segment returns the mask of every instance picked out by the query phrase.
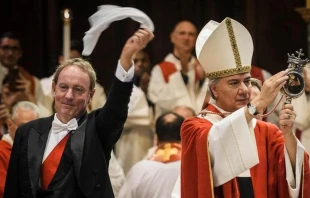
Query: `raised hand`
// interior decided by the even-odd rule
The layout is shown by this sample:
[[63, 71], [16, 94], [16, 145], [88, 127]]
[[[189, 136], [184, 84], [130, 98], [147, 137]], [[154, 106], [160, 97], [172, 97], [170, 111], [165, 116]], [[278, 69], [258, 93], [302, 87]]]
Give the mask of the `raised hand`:
[[133, 36], [130, 37], [125, 44], [122, 51], [120, 59], [120, 62], [123, 67], [127, 72], [130, 67], [131, 67], [134, 54], [146, 47], [146, 46], [154, 37], [153, 33], [150, 31], [146, 29], [140, 29], [136, 31]]
[[12, 107], [17, 101], [20, 95], [20, 92], [19, 91], [15, 92], [10, 91], [9, 87], [9, 83], [5, 83], [7, 84], [3, 84], [2, 91], [2, 103], [6, 105], [8, 108], [8, 109], [12, 108]]
[[6, 105], [4, 104], [0, 104], [0, 120], [5, 120], [9, 118], [10, 116], [10, 112]]
[[35, 97], [31, 91], [31, 82], [25, 77], [20, 73], [19, 72], [19, 77], [16, 81], [16, 89], [19, 90], [20, 94], [20, 100], [26, 100], [31, 102], [36, 103]]
[[280, 90], [286, 82], [288, 78], [287, 74], [288, 72], [288, 70], [284, 70], [286, 71], [282, 71], [274, 75], [265, 81], [261, 90], [260, 94], [251, 101], [252, 105], [256, 106], [257, 110], [260, 111], [267, 107], [273, 102], [277, 95]]

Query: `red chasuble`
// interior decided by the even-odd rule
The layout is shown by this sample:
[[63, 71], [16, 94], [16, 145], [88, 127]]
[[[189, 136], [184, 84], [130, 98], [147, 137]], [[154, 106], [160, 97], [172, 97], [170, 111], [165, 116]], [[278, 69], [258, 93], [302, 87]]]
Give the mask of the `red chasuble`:
[[[181, 131], [182, 149], [181, 172], [181, 198], [236, 198], [240, 197], [237, 179], [235, 178], [218, 187], [214, 188], [213, 184], [210, 157], [208, 149], [208, 134], [212, 126], [212, 123], [202, 118], [195, 117], [187, 120], [183, 123]], [[254, 196], [258, 198], [289, 198], [288, 186], [286, 178], [284, 151], [284, 139], [281, 131], [275, 125], [257, 120], [256, 126], [254, 130], [258, 151], [259, 163], [250, 169], [253, 186]], [[305, 152], [303, 166], [302, 185], [300, 191], [300, 198], [310, 198], [310, 182], [309, 157]], [[207, 110], [220, 113], [215, 107], [209, 104]]]

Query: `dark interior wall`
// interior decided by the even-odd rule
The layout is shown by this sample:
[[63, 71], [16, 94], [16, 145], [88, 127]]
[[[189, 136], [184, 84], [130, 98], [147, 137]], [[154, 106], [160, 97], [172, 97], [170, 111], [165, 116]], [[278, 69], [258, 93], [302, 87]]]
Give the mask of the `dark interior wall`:
[[277, 1], [247, 1], [246, 5], [247, 5], [245, 21], [245, 25], [251, 33], [254, 41], [254, 54], [252, 63], [264, 68], [272, 73], [275, 73], [287, 67], [287, 53], [292, 53], [301, 48], [307, 53], [307, 40], [306, 23], [302, 20], [300, 15], [295, 10], [296, 7], [303, 7], [306, 1], [282, 0]]
[[[71, 25], [71, 38], [82, 40], [84, 34], [90, 27], [87, 18], [96, 12], [97, 6], [105, 4], [110, 4], [135, 7], [145, 12], [153, 21], [155, 25], [155, 38], [146, 50], [150, 55], [153, 64], [159, 63], [165, 55], [171, 51], [172, 47], [168, 36], [176, 22], [184, 19], [192, 21], [199, 30], [210, 20], [221, 21], [227, 16], [237, 20], [246, 26], [253, 37], [254, 45], [253, 63], [273, 73], [277, 72], [287, 67], [287, 52], [291, 53], [300, 48], [306, 49], [307, 43], [306, 25], [298, 14], [294, 11], [295, 7], [302, 7], [306, 4], [304, 0], [262, 0], [258, 1], [254, 0], [94, 0], [90, 1], [80, 0], [12, 0], [0, 2], [0, 33], [9, 30], [19, 32], [24, 50], [24, 56], [20, 63], [32, 73], [40, 78], [50, 75], [53, 71], [57, 62], [58, 53], [62, 45], [62, 20], [59, 14], [63, 8], [70, 8], [73, 12], [73, 19]], [[128, 37], [132, 35], [139, 26], [135, 21], [127, 20], [112, 23], [108, 29], [103, 32], [90, 58], [98, 74], [99, 82], [105, 86], [109, 87], [122, 46]]]

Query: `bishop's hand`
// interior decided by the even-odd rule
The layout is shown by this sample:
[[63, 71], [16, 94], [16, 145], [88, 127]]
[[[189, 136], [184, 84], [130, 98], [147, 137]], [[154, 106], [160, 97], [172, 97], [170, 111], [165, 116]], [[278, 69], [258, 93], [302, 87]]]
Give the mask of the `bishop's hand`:
[[292, 132], [293, 127], [296, 116], [296, 115], [293, 109], [293, 105], [291, 104], [284, 104], [281, 111], [279, 115], [279, 120], [280, 128], [283, 133], [283, 135], [285, 135]]
[[287, 73], [289, 72], [286, 70], [278, 73], [269, 78], [265, 81], [261, 90], [260, 94], [251, 101], [251, 104], [255, 106], [258, 111], [260, 112], [262, 111], [272, 103], [275, 99], [278, 93], [283, 86], [286, 82], [288, 78]]
[[132, 62], [134, 54], [146, 47], [146, 46], [154, 37], [153, 33], [150, 30], [146, 29], [140, 29], [136, 31], [133, 36], [130, 37], [125, 44], [122, 51], [120, 59], [120, 62], [123, 67], [125, 71], [128, 71], [132, 64]]

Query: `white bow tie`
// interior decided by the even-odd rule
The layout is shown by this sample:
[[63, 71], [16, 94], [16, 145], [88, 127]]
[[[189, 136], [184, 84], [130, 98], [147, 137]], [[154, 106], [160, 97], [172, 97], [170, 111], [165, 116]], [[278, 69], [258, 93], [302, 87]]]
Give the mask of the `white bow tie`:
[[75, 118], [71, 119], [67, 124], [62, 123], [57, 117], [55, 114], [54, 119], [52, 123], [52, 132], [56, 133], [56, 134], [63, 131], [69, 131], [76, 130], [78, 126], [77, 121]]

